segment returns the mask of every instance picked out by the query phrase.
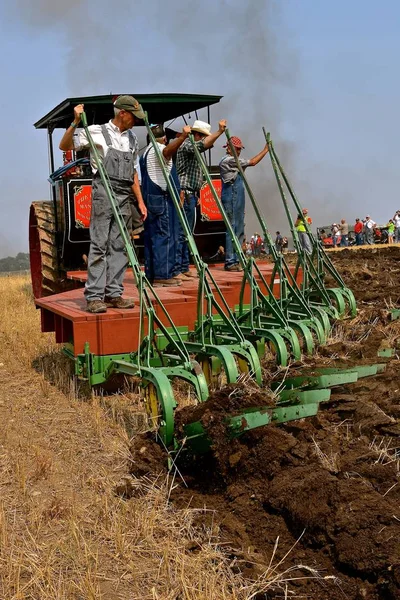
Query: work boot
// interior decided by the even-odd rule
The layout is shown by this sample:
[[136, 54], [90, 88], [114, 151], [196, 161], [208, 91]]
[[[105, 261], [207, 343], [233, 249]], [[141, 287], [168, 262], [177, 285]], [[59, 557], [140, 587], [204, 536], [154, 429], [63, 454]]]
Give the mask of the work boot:
[[173, 277], [174, 278], [166, 279], [155, 279], [153, 282], [153, 286], [156, 287], [173, 287], [180, 286], [182, 282], [179, 278]]
[[189, 278], [196, 278], [198, 277], [197, 272], [189, 270], [181, 274], [184, 275], [182, 276]]
[[131, 231], [131, 235], [134, 237], [139, 236], [139, 235], [143, 230], [144, 232], [144, 227], [145, 226], [141, 225], [135, 228]]
[[87, 301], [87, 304], [86, 311], [94, 314], [105, 313], [107, 310], [107, 305], [101, 300], [95, 300], [91, 301]]
[[231, 272], [239, 272], [242, 270], [239, 264], [232, 264], [234, 265], [225, 266], [224, 270]]
[[113, 298], [105, 297], [104, 301], [107, 307], [119, 309], [129, 309], [134, 308], [135, 304], [134, 305], [134, 300], [131, 298], [122, 298], [122, 296], [121, 296]]

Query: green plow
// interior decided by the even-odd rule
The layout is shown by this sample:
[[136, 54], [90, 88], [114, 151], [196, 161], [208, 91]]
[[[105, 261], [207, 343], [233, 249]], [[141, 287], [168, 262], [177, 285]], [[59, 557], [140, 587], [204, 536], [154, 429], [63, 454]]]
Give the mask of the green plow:
[[[307, 220], [303, 217], [302, 208], [276, 153], [269, 133], [263, 128], [264, 137], [268, 145], [270, 158], [290, 228], [298, 258], [295, 270], [295, 277], [301, 271], [303, 282], [301, 288], [303, 295], [315, 309], [324, 309], [332, 321], [347, 315], [354, 317], [357, 312], [356, 301], [353, 293], [346, 285], [319, 241], [312, 232]], [[298, 235], [288, 205], [284, 184], [297, 212], [301, 216], [310, 241], [312, 250], [311, 254], [304, 252], [300, 244]], [[327, 274], [333, 279], [338, 287], [327, 287], [325, 281]]]
[[185, 347], [187, 351], [195, 355], [202, 368], [209, 386], [213, 388], [218, 387], [222, 370], [225, 372], [227, 383], [235, 383], [242, 373], [249, 374], [260, 386], [262, 382], [260, 361], [254, 346], [246, 339], [237, 323], [234, 315], [206, 263], [202, 260], [187, 221], [186, 216], [181, 206], [178, 192], [166, 169], [165, 164], [158, 145], [146, 117], [145, 122], [149, 137], [156, 154], [182, 227], [198, 276], [197, 311], [197, 320], [195, 329], [189, 332], [185, 341]]
[[[194, 149], [194, 153], [212, 193], [214, 199], [221, 213], [227, 229], [231, 237], [235, 252], [243, 270], [243, 274], [239, 304], [235, 310], [236, 320], [245, 338], [253, 343], [262, 357], [269, 352], [275, 357], [278, 365], [287, 366], [290, 358], [300, 361], [302, 350], [309, 351], [314, 347], [313, 334], [308, 324], [300, 319], [296, 320], [289, 318], [287, 307], [288, 303], [283, 303], [281, 298], [275, 298], [273, 291], [273, 281], [267, 281], [255, 260], [251, 257], [247, 259], [235, 234], [219, 197], [214, 187], [206, 166], [191, 136], [189, 136]], [[309, 320], [316, 335], [324, 339], [324, 329], [315, 317], [311, 317]], [[244, 303], [244, 296], [246, 285], [250, 290], [250, 305]], [[220, 323], [218, 328], [223, 329], [225, 324]]]
[[[146, 117], [145, 123], [181, 224], [198, 276], [197, 305], [197, 319], [194, 329], [176, 326], [153, 286], [142, 270], [117, 203], [108, 177], [88, 129], [86, 115], [82, 113], [82, 122], [117, 224], [121, 234], [139, 295], [139, 321], [137, 350], [121, 355], [97, 356], [92, 353], [87, 342], [83, 353], [76, 358], [68, 348], [66, 352], [75, 362], [75, 373], [91, 385], [104, 383], [114, 374], [126, 374], [140, 378], [144, 393], [146, 410], [163, 445], [178, 450], [184, 446], [195, 452], [204, 453], [211, 447], [211, 441], [201, 421], [185, 424], [182, 435], [175, 430], [175, 413], [178, 403], [174, 394], [173, 381], [182, 380], [194, 390], [197, 404], [205, 402], [209, 396], [209, 390], [220, 386], [223, 373], [227, 383], [235, 384], [243, 375], [253, 378], [257, 384], [262, 385], [260, 358], [268, 351], [275, 355], [278, 365], [287, 366], [290, 357], [300, 359], [302, 351], [311, 352], [315, 343], [324, 343], [327, 331], [326, 314], [330, 316], [337, 314], [326, 309], [323, 299], [316, 303], [297, 283], [296, 277], [300, 268], [307, 269], [302, 263], [296, 266], [297, 272], [293, 274], [282, 257], [274, 255], [275, 265], [271, 280], [267, 280], [253, 258], [247, 260], [236, 237], [213, 185], [206, 166], [191, 135], [189, 137], [194, 153], [223, 217], [243, 270], [239, 304], [234, 310], [230, 307], [207, 264], [201, 259], [175, 187], [165, 167], [164, 160]], [[274, 384], [275, 406], [250, 407], [225, 418], [227, 438], [233, 439], [253, 429], [273, 423], [282, 423], [316, 415], [320, 404], [330, 399], [330, 387], [354, 380], [363, 375], [362, 367], [342, 372], [341, 378], [331, 370], [327, 369], [303, 378], [295, 377]], [[268, 241], [270, 237], [253, 195], [249, 194]], [[274, 298], [273, 289], [276, 276], [280, 279], [281, 297]], [[250, 305], [243, 302], [248, 285], [250, 295]], [[311, 268], [311, 278], [317, 279]], [[364, 367], [364, 377], [368, 374]]]
[[250, 199], [263, 234], [264, 241], [268, 246], [274, 265], [269, 284], [272, 290], [276, 279], [279, 283], [279, 296], [278, 301], [289, 323], [297, 332], [299, 336], [303, 341], [303, 347], [306, 354], [312, 354], [314, 349], [314, 340], [321, 345], [326, 344], [326, 337], [330, 332], [330, 324], [328, 314], [319, 306], [313, 306], [303, 294], [297, 282], [296, 277], [290, 269], [283, 255], [278, 252], [272, 239], [264, 217], [257, 202], [240, 162], [234, 146], [231, 141], [231, 137], [227, 128], [226, 135], [228, 144], [244, 183], [245, 188]]
[[[314, 416], [318, 413], [320, 404], [331, 400], [331, 388], [353, 383], [362, 378], [382, 373], [385, 369], [384, 364], [354, 366], [349, 369], [341, 369], [331, 368], [314, 370], [312, 375], [289, 378], [273, 383], [272, 388], [276, 394], [276, 403], [274, 407], [255, 407], [244, 409], [234, 416], [229, 416], [224, 419], [225, 433], [227, 441], [237, 438], [251, 430], [271, 424], [279, 424]], [[197, 454], [207, 453], [212, 447], [212, 440], [200, 420], [183, 425], [184, 437], [176, 441], [176, 448], [186, 447], [190, 452]]]

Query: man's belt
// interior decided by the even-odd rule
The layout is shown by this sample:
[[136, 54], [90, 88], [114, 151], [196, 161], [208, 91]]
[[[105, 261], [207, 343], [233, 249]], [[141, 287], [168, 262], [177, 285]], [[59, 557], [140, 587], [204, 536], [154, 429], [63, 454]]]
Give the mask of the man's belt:
[[199, 196], [200, 192], [200, 190], [196, 190], [191, 188], [181, 188], [182, 191], [186, 193], [195, 194], [193, 195]]

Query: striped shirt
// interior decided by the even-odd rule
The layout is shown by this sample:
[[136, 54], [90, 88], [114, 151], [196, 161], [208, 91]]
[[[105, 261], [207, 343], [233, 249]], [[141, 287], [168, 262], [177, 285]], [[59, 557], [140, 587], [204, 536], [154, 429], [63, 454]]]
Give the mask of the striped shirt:
[[[152, 182], [159, 186], [163, 191], [167, 191], [167, 186], [163, 172], [161, 168], [160, 163], [154, 148], [151, 143], [146, 149], [144, 154], [144, 158], [147, 159], [147, 169], [148, 175]], [[169, 175], [173, 166], [173, 162], [171, 157], [168, 162], [162, 154], [163, 150], [166, 146], [158, 142], [157, 143], [160, 152], [164, 159], [164, 163], [168, 174]]]

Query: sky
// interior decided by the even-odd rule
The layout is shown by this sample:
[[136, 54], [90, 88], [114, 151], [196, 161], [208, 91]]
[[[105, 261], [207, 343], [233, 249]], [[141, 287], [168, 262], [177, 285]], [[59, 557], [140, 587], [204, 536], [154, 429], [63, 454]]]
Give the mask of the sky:
[[[302, 205], [308, 208], [315, 225], [324, 225], [345, 218], [350, 222], [369, 213], [377, 223], [386, 223], [400, 207], [398, 158], [400, 82], [397, 74], [400, 51], [400, 3], [394, 0], [334, 0], [201, 0], [140, 0], [111, 3], [106, 0], [4, 0], [0, 5], [0, 41], [2, 136], [0, 151], [1, 192], [0, 197], [0, 258], [28, 250], [28, 219], [30, 202], [49, 198], [47, 141], [45, 130], [35, 130], [32, 124], [67, 97], [96, 94], [183, 92], [218, 94], [225, 97], [211, 114], [214, 131], [219, 119], [226, 116], [231, 134], [241, 136], [246, 146], [243, 156], [253, 157], [263, 146], [262, 125], [271, 131], [274, 144]], [[288, 232], [268, 155], [258, 166], [247, 173], [270, 230]], [[249, 202], [246, 209], [246, 234], [259, 229]], [[224, 154], [219, 140], [214, 151], [214, 163]], [[56, 166], [61, 166], [61, 152], [56, 151]]]

